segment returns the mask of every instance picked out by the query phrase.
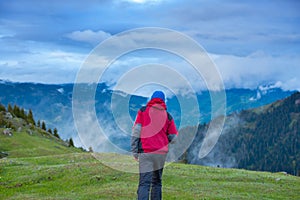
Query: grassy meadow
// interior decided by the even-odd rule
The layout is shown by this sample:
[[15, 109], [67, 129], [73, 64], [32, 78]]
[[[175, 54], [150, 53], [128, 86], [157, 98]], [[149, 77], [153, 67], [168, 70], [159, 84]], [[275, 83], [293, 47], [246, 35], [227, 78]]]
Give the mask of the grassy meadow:
[[[37, 132], [30, 134], [26, 132], [14, 132], [12, 137], [3, 135], [0, 129], [0, 151], [6, 151], [10, 156], [0, 159], [0, 199], [22, 200], [27, 199], [33, 200], [48, 199], [79, 200], [110, 199], [136, 199], [136, 193], [138, 182], [138, 174], [127, 171], [136, 171], [137, 167], [137, 163], [129, 156], [110, 153], [104, 153], [94, 154], [77, 149], [72, 147], [68, 147], [60, 141], [50, 136], [44, 135]], [[164, 170], [163, 179], [163, 199], [239, 199], [300, 199], [300, 178], [282, 173], [259, 172], [236, 169], [226, 169], [176, 163], [168, 163]]]

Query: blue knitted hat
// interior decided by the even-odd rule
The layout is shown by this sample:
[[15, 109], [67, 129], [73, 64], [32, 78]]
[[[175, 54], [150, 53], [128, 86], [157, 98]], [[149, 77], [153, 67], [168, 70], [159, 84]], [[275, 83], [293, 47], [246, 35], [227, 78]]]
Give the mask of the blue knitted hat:
[[165, 96], [163, 92], [161, 91], [156, 91], [152, 94], [151, 99], [158, 98], [163, 99], [161, 100], [165, 101]]

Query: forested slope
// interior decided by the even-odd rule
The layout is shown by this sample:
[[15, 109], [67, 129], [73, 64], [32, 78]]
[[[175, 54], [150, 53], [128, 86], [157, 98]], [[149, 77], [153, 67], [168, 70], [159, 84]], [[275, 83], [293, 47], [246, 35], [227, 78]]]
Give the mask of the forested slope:
[[188, 127], [182, 130], [181, 134], [185, 134], [185, 132], [197, 129], [196, 137], [185, 155], [185, 160], [189, 163], [208, 165], [214, 165], [224, 167], [234, 167], [262, 171], [269, 171], [273, 172], [284, 171], [295, 175], [299, 175], [300, 163], [300, 95], [298, 91], [289, 97], [271, 104], [256, 109], [244, 110], [240, 112], [229, 115], [226, 119], [225, 125], [221, 136], [217, 144], [209, 155], [203, 159], [199, 159], [197, 155], [209, 124], [202, 124], [197, 127]]

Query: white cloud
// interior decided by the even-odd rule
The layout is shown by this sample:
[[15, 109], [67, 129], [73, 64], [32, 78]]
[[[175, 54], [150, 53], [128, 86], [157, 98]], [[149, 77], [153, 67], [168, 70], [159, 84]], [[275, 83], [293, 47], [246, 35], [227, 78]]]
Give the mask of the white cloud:
[[85, 54], [72, 52], [64, 50], [60, 50], [60, 47], [47, 44], [48, 43], [30, 42], [23, 42], [22, 45], [19, 45], [18, 51], [13, 54], [4, 55], [0, 60], [0, 79], [7, 79], [12, 81], [27, 82], [57, 83], [73, 82], [75, 79], [77, 71], [80, 67], [86, 56]]
[[[108, 81], [109, 85], [120, 84], [120, 79], [125, 76], [131, 77], [125, 82], [123, 81], [122, 85], [118, 85], [120, 90], [131, 93], [128, 88], [134, 88], [135, 90], [146, 85], [145, 80], [153, 80], [153, 83], [160, 84], [167, 80], [169, 88], [175, 93], [182, 92], [185, 88], [187, 82], [193, 86], [193, 89], [198, 91], [209, 88], [210, 90], [219, 87], [214, 83], [218, 83], [218, 71], [212, 69], [213, 67], [204, 50], [199, 52], [195, 46], [188, 44], [187, 40], [183, 40], [175, 34], [162, 31], [160, 32], [152, 32], [145, 29], [140, 29], [124, 35], [123, 34], [115, 36], [99, 47], [102, 54], [106, 59], [101, 66], [103, 71], [105, 66], [109, 65], [101, 79], [103, 81]], [[299, 79], [296, 74], [300, 74], [300, 69], [298, 65], [300, 58], [293, 56], [282, 55], [280, 56], [272, 56], [262, 51], [257, 51], [247, 56], [241, 56], [214, 54], [210, 54], [210, 56], [217, 67], [219, 71], [224, 83], [227, 88], [256, 88], [262, 84], [272, 84], [280, 82], [283, 89], [291, 90], [300, 88]], [[170, 73], [163, 71], [149, 71], [150, 68], [144, 67], [148, 64], [155, 66], [168, 66], [170, 70], [166, 71], [176, 72], [181, 76], [187, 80], [180, 81], [176, 75], [169, 76]], [[202, 66], [200, 70], [201, 76], [196, 72], [190, 64], [185, 62], [196, 58], [198, 64]], [[144, 73], [140, 69], [138, 75], [133, 73], [135, 68], [143, 66]], [[159, 52], [149, 51], [144, 51], [149, 47], [153, 47]], [[90, 71], [89, 71], [87, 80], [91, 80]], [[122, 53], [130, 52], [124, 56]], [[178, 55], [170, 53], [175, 51]], [[167, 53], [163, 50], [170, 51]], [[134, 74], [133, 78], [130, 74]], [[116, 57], [121, 55], [123, 57]]]
[[262, 84], [273, 84], [286, 90], [300, 90], [300, 66], [299, 68], [300, 57], [284, 55], [280, 56], [271, 56], [264, 53], [260, 51], [244, 57], [240, 57], [231, 55], [211, 55], [211, 56], [218, 67], [226, 87], [230, 88], [234, 87], [245, 88], [256, 88]]
[[[148, 64], [159, 64], [167, 66], [174, 70], [181, 76], [187, 79], [196, 91], [206, 89], [205, 80], [193, 71], [192, 66], [176, 55], [161, 51], [135, 51], [116, 60], [111, 60], [114, 52], [126, 52], [126, 49], [134, 49], [140, 46], [146, 46], [163, 40], [166, 47], [174, 48], [173, 36], [165, 34], [159, 35], [147, 32], [140, 35], [132, 33], [128, 40], [123, 41], [121, 37], [117, 38], [104, 55], [93, 54], [89, 55], [89, 61], [87, 55], [83, 53], [77, 53], [70, 51], [60, 50], [59, 47], [45, 45], [44, 43], [35, 43], [29, 47], [25, 42], [20, 48], [20, 53], [15, 56], [5, 57], [0, 60], [1, 69], [0, 74], [0, 79], [9, 79], [15, 81], [22, 81], [52, 83], [57, 83], [74, 82], [78, 71], [83, 64], [90, 66], [85, 75], [87, 81], [100, 79], [97, 70], [103, 70], [108, 63], [110, 64], [109, 68], [104, 73], [100, 81], [107, 81], [111, 86], [118, 82], [122, 75], [126, 75], [133, 69], [138, 66]], [[300, 69], [299, 65], [300, 61], [300, 57], [289, 55], [272, 56], [262, 51], [258, 51], [246, 56], [240, 56], [216, 54], [209, 54], [216, 65], [227, 88], [257, 88], [260, 84], [281, 83], [280, 87], [287, 90], [300, 90]], [[179, 41], [175, 44], [180, 48], [178, 52], [184, 52], [192, 57], [195, 57], [193, 48], [184, 47], [185, 45]], [[169, 84], [175, 92], [183, 92], [182, 82], [177, 82], [169, 81]], [[144, 80], [149, 78], [147, 73], [143, 73], [139, 75], [139, 79]], [[131, 87], [137, 84], [137, 80], [133, 79], [130, 83]], [[165, 80], [165, 75], [161, 74], [157, 77], [161, 80]], [[151, 37], [151, 41], [146, 40]]]
[[112, 35], [111, 34], [103, 31], [101, 30], [96, 32], [91, 30], [85, 30], [83, 31], [75, 31], [66, 35], [66, 37], [67, 37], [73, 40], [77, 41], [91, 43], [89, 44], [95, 45], [108, 38]]
[[[95, 49], [88, 59], [93, 56], [97, 57], [101, 56], [108, 59], [103, 62], [101, 68], [113, 63], [113, 67], [109, 66], [111, 68], [109, 78], [105, 80], [117, 82], [120, 75], [125, 74], [135, 67], [140, 65], [151, 64], [160, 64], [168, 66], [172, 69], [178, 71], [179, 75], [183, 75], [186, 79], [194, 81], [197, 88], [198, 89], [204, 85], [200, 80], [202, 77], [209, 89], [220, 89], [220, 83], [218, 73], [204, 50], [196, 43], [191, 39], [180, 33], [171, 30], [155, 28], [142, 28], [123, 33], [112, 37], [107, 40]], [[179, 82], [169, 81], [169, 83], [177, 89], [174, 91], [182, 90], [182, 84]], [[150, 75], [146, 72], [139, 75], [139, 80], [148, 80]], [[157, 76], [163, 81], [169, 78], [162, 72], [153, 78], [157, 81]], [[189, 62], [195, 65], [197, 71], [189, 64]], [[120, 56], [124, 57], [124, 54], [126, 59], [120, 59]], [[86, 68], [90, 68], [91, 64], [89, 63]], [[132, 56], [126, 56], [132, 52], [133, 52]], [[140, 54], [134, 54], [136, 52], [140, 52]], [[89, 80], [94, 80], [87, 76]], [[187, 70], [188, 67], [193, 70]], [[132, 83], [137, 80], [131, 80]], [[201, 74], [197, 73], [198, 69]]]

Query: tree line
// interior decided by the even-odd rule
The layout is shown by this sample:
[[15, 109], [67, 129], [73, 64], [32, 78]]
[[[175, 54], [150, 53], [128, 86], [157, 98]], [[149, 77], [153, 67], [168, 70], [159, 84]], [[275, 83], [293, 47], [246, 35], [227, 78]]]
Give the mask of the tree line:
[[[36, 122], [34, 118], [32, 110], [30, 108], [27, 113], [25, 110], [25, 109], [20, 107], [16, 105], [13, 106], [10, 104], [7, 105], [7, 108], [3, 105], [0, 102], [0, 113], [4, 113], [8, 112], [9, 113], [14, 117], [24, 119], [27, 124], [40, 128], [45, 131], [46, 131], [57, 138], [61, 139], [58, 133], [57, 127], [52, 130], [51, 128], [47, 128], [45, 121], [41, 121], [39, 120]], [[2, 126], [8, 128], [16, 129], [10, 121], [4, 120], [4, 118], [3, 114], [1, 115], [0, 116], [0, 126]], [[74, 147], [74, 143], [72, 138], [71, 138], [66, 141], [70, 147], [71, 146]]]

